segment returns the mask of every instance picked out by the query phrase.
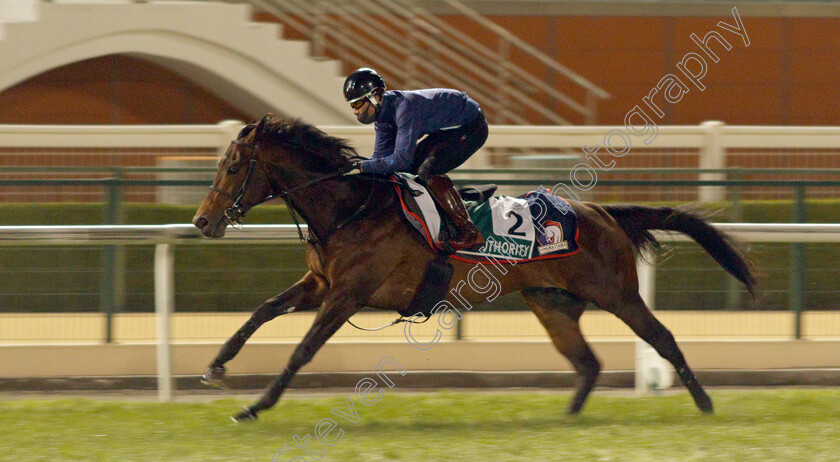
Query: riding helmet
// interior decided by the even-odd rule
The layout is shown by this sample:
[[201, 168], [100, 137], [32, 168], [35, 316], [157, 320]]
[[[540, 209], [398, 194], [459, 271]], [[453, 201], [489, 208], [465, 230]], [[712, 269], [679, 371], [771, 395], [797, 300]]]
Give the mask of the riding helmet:
[[378, 89], [384, 92], [386, 88], [384, 80], [375, 70], [368, 68], [361, 68], [352, 72], [346, 79], [343, 86], [344, 97], [349, 104], [371, 95], [374, 91]]

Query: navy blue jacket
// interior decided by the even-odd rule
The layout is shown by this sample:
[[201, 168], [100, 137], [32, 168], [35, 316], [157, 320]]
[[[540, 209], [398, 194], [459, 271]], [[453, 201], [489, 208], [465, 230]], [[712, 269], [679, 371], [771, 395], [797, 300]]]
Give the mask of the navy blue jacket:
[[480, 111], [480, 105], [463, 92], [449, 89], [425, 89], [412, 91], [386, 91], [382, 99], [381, 106], [375, 122], [376, 135], [374, 152], [371, 159], [364, 161], [361, 168], [363, 172], [369, 173], [388, 174], [406, 170], [413, 164], [415, 147], [419, 138], [425, 135], [448, 129], [456, 128], [473, 121]]

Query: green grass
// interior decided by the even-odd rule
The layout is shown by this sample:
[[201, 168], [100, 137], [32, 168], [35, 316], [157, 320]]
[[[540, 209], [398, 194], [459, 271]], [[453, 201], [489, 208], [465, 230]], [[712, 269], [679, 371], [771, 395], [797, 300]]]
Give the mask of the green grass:
[[[345, 433], [333, 446], [323, 446], [312, 437], [308, 446], [325, 461], [656, 461], [809, 461], [840, 461], [840, 390], [783, 389], [779, 390], [716, 390], [711, 393], [717, 408], [716, 415], [701, 415], [685, 392], [646, 398], [595, 392], [581, 416], [571, 417], [562, 412], [571, 396], [565, 393], [434, 393], [412, 394], [386, 392], [379, 403], [367, 407], [355, 401], [359, 421], [352, 423], [330, 414], [331, 408], [348, 409], [343, 396], [288, 398], [252, 423], [235, 425], [226, 416], [247, 402], [229, 399], [197, 403], [160, 404], [140, 401], [107, 401], [84, 399], [28, 399], [0, 401], [0, 459], [14, 461], [270, 461], [277, 450], [287, 444], [294, 449], [294, 436], [313, 435], [315, 424], [326, 416], [334, 418]], [[285, 461], [304, 456], [303, 450], [295, 449], [276, 459]]]

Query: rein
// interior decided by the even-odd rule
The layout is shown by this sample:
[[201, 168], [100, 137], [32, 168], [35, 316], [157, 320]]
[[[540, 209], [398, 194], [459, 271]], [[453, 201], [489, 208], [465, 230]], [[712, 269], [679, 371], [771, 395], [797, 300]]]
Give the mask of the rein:
[[[278, 194], [288, 206], [289, 211], [298, 231], [300, 240], [307, 243], [317, 243], [323, 245], [326, 239], [335, 231], [339, 230], [348, 224], [362, 217], [370, 208], [374, 193], [373, 187], [371, 188], [365, 201], [355, 212], [337, 224], [330, 230], [327, 231], [327, 235], [320, 239], [313, 231], [309, 231], [310, 237], [304, 237], [290, 194], [323, 181], [347, 175], [340, 171], [327, 174], [296, 186], [286, 191], [282, 191]], [[396, 181], [389, 179], [383, 179], [372, 177], [362, 177], [366, 180], [377, 182], [386, 182], [398, 184]]]
[[[302, 242], [311, 243], [322, 243], [313, 230], [309, 230], [309, 237], [305, 237], [302, 231], [290, 194], [323, 181], [343, 176], [344, 172], [333, 172], [314, 179], [294, 187], [285, 191], [280, 191], [279, 196], [285, 202], [299, 234], [299, 238]], [[360, 210], [365, 209], [364, 204]], [[342, 223], [341, 226], [342, 226], [347, 223]], [[355, 215], [359, 213], [359, 211], [357, 211]]]
[[[252, 145], [246, 144], [238, 140], [232, 140], [233, 144], [248, 148], [253, 152], [248, 164], [245, 179], [235, 194], [231, 194], [211, 185], [210, 190], [216, 192], [233, 201], [232, 205], [224, 211], [224, 218], [229, 225], [237, 229], [242, 229], [241, 219], [250, 208], [277, 197], [281, 198], [286, 204], [299, 235], [299, 239], [305, 243], [314, 245], [319, 244], [323, 247], [324, 241], [331, 233], [360, 218], [369, 210], [374, 194], [374, 188], [371, 188], [365, 201], [357, 210], [332, 228], [323, 239], [319, 238], [312, 229], [308, 231], [309, 236], [304, 236], [292, 199], [291, 194], [324, 181], [345, 176], [345, 172], [340, 171], [329, 173], [295, 186], [289, 189], [270, 194], [253, 206], [247, 208], [241, 203], [257, 165], [257, 158], [258, 146], [256, 142]], [[400, 315], [396, 320], [376, 328], [366, 328], [358, 326], [348, 319], [348, 323], [357, 329], [364, 331], [378, 331], [402, 322], [417, 324], [426, 323], [430, 317], [424, 317], [422, 321], [417, 321]], [[365, 176], [368, 181], [400, 184], [390, 178], [386, 179]], [[316, 252], [322, 265], [324, 264], [321, 254], [316, 247]]]
[[366, 331], [370, 332], [377, 331], [390, 327], [399, 323], [423, 324], [429, 320], [430, 316], [423, 317], [423, 321], [419, 321], [413, 320], [414, 316], [407, 318], [401, 315], [397, 319], [387, 324], [374, 328], [365, 328], [355, 325], [349, 318], [347, 321], [350, 325], [359, 330]]

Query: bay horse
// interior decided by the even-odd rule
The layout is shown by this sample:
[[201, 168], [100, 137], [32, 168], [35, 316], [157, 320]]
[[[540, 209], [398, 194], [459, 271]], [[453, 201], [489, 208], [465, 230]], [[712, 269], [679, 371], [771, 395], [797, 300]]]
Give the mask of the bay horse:
[[[435, 251], [404, 220], [393, 186], [382, 177], [343, 174], [352, 159], [360, 158], [345, 140], [335, 138], [299, 120], [276, 120], [270, 115], [242, 129], [219, 162], [214, 182], [192, 221], [206, 237], [219, 238], [251, 208], [272, 197], [284, 197], [296, 222], [296, 213], [309, 225], [306, 259], [309, 270], [294, 286], [262, 303], [245, 324], [226, 342], [202, 379], [216, 386], [224, 381], [224, 364], [237, 354], [252, 334], [263, 324], [281, 315], [301, 311], [317, 311], [313, 324], [294, 351], [282, 373], [269, 384], [260, 400], [231, 417], [236, 421], [255, 419], [258, 412], [273, 407], [294, 376], [341, 326], [365, 306], [385, 310], [404, 311], [421, 283], [425, 265], [436, 257]], [[676, 208], [629, 205], [601, 205], [585, 202], [569, 201], [578, 218], [580, 251], [566, 257], [509, 265], [506, 276], [500, 278], [501, 294], [519, 291], [548, 333], [557, 350], [569, 360], [580, 377], [568, 413], [579, 413], [595, 384], [601, 365], [581, 333], [579, 320], [589, 302], [617, 316], [673, 366], [701, 412], [713, 412], [713, 403], [691, 371], [671, 332], [656, 319], [640, 296], [634, 253], [659, 244], [649, 230], [670, 230], [686, 234], [700, 244], [722, 267], [755, 294], [756, 282], [750, 265], [726, 235], [692, 212]], [[451, 258], [454, 271], [453, 281], [464, 281], [471, 265]], [[484, 295], [464, 287], [459, 294], [470, 303], [482, 302]]]

